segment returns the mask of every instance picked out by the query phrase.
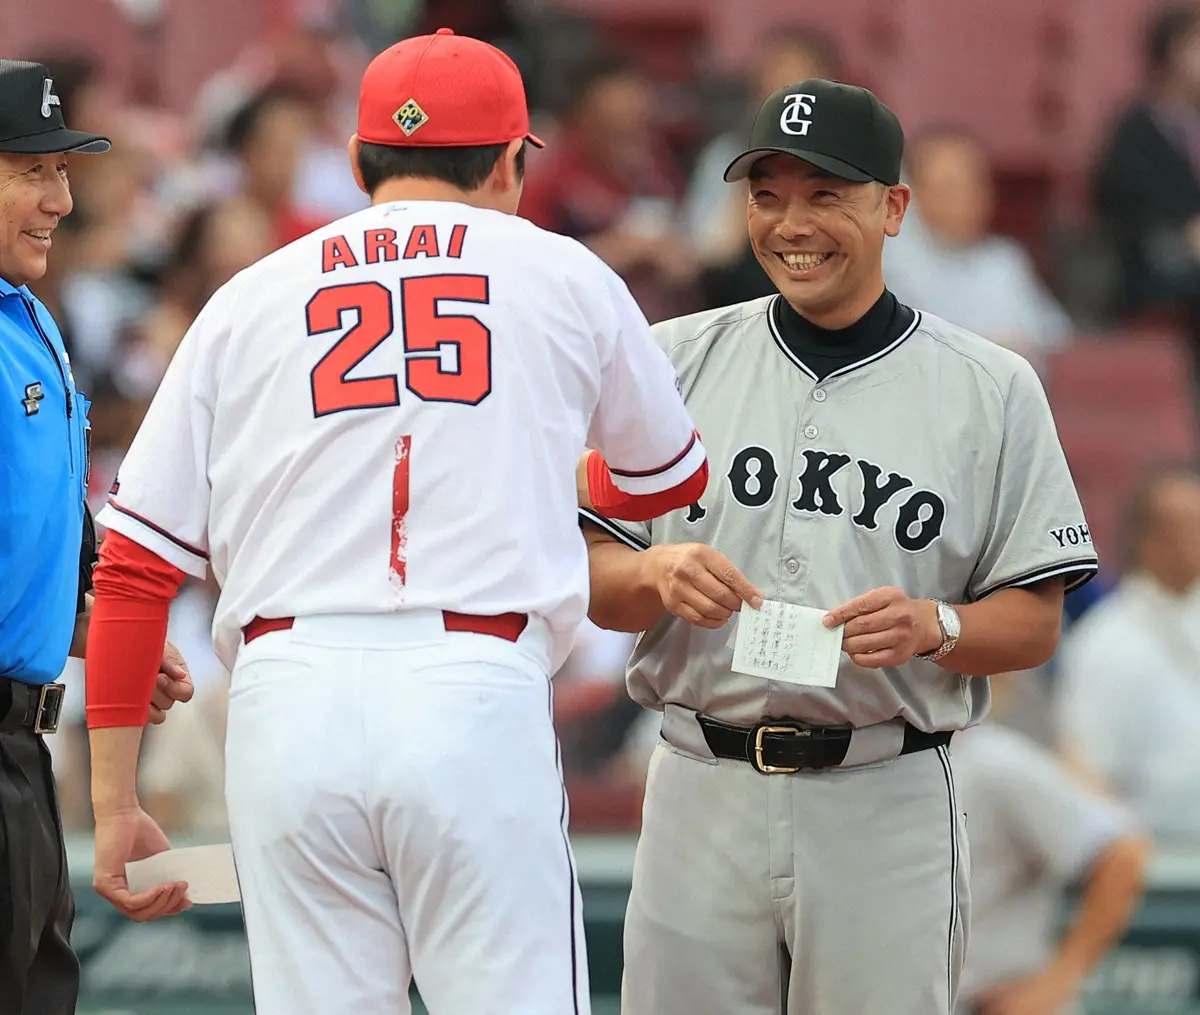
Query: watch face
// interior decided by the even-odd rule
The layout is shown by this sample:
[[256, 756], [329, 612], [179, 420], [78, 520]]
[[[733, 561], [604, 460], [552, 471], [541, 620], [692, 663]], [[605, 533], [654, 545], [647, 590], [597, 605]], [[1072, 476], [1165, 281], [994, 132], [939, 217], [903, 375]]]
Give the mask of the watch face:
[[948, 639], [956, 639], [960, 636], [961, 626], [960, 619], [956, 610], [946, 604], [941, 604], [938, 611], [939, 615], [939, 620]]

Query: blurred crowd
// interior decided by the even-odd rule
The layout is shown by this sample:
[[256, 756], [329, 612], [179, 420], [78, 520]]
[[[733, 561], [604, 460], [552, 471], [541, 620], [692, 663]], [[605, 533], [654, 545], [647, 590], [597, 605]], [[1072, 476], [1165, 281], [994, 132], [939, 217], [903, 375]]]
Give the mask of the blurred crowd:
[[[779, 86], [813, 76], [858, 80], [830, 36], [800, 23], [764, 37], [741, 82], [723, 89], [706, 137], [665, 129], [672, 98], [637, 59], [579, 30], [566, 48], [537, 37], [507, 4], [404, 5], [406, 16], [393, 24], [366, 3], [348, 3], [339, 16], [292, 24], [250, 44], [238, 62], [213, 74], [186, 115], [131, 104], [106, 78], [102, 55], [75, 50], [18, 54], [47, 64], [71, 125], [112, 137], [112, 153], [70, 165], [76, 208], [56, 233], [50, 274], [34, 287], [62, 325], [78, 384], [93, 401], [92, 495], [97, 509], [179, 340], [208, 297], [237, 271], [317, 226], [366, 206], [347, 169], [345, 143], [353, 129], [359, 73], [371, 56], [398, 36], [447, 24], [508, 49], [525, 72], [544, 151], [530, 156], [522, 215], [587, 244], [625, 278], [651, 321], [764, 295], [772, 290], [744, 238], [744, 191], [720, 179], [760, 100]], [[1102, 559], [1102, 576], [1068, 602], [1071, 621], [1058, 656], [1043, 672], [1024, 675], [997, 696], [996, 719], [1026, 737], [1068, 779], [1123, 807], [1158, 840], [1200, 842], [1200, 541], [1200, 472], [1184, 462], [1151, 472], [1135, 492], [1122, 525], [1123, 553]], [[1185, 5], [1158, 14], [1143, 39], [1145, 81], [1112, 116], [1111, 128], [1096, 157], [1088, 194], [1093, 223], [1117, 265], [1114, 295], [1094, 312], [1113, 320], [1165, 314], [1200, 351], [1200, 346], [1200, 100], [1200, 13]], [[986, 140], [965, 123], [945, 123], [910, 136], [905, 171], [916, 198], [902, 231], [885, 249], [885, 280], [902, 301], [965, 326], [1028, 357], [1043, 372], [1084, 328], [1022, 240], [993, 232], [1001, 193]], [[646, 759], [657, 735], [656, 719], [629, 703], [621, 682], [631, 639], [586, 627], [557, 681], [556, 709], [577, 828], [634, 829]], [[227, 678], [208, 642], [215, 587], [192, 581], [174, 604], [169, 635], [190, 662], [198, 700], [147, 732], [143, 801], [169, 831], [212, 840], [224, 836], [222, 736]], [[53, 740], [66, 826], [85, 831], [90, 822], [81, 686], [70, 693], [72, 723]]]

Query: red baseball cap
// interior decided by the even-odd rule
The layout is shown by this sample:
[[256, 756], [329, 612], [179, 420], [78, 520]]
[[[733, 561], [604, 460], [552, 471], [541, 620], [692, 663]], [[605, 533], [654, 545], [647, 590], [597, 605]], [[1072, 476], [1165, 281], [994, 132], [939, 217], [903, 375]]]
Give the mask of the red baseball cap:
[[435, 34], [405, 39], [379, 54], [366, 69], [361, 84], [357, 133], [361, 141], [389, 146], [437, 147], [495, 145], [521, 138], [540, 148], [545, 145], [531, 132], [523, 80], [515, 63], [502, 51], [478, 39], [455, 35], [451, 29], [442, 28]]

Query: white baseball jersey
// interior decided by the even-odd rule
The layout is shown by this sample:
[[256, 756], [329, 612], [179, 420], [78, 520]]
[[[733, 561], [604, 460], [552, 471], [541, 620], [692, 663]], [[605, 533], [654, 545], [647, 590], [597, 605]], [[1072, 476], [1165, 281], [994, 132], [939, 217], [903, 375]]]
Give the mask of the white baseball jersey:
[[[687, 404], [707, 442], [713, 479], [700, 503], [647, 523], [612, 522], [586, 511], [584, 515], [633, 547], [702, 541], [726, 555], [766, 597], [827, 611], [876, 587], [896, 585], [913, 597], [971, 603], [1003, 589], [1058, 576], [1072, 589], [1097, 571], [1096, 553], [1044, 392], [1031, 365], [1018, 355], [932, 315], [920, 313], [888, 346], [820, 379], [789, 350], [776, 328], [769, 297], [656, 325], [654, 331], [680, 375]], [[916, 659], [895, 669], [860, 669], [843, 652], [835, 688], [811, 687], [732, 672], [734, 623], [707, 631], [666, 614], [637, 642], [628, 673], [632, 697], [651, 709], [675, 704], [733, 722], [755, 722], [764, 716], [789, 717], [816, 724], [866, 726], [900, 717], [927, 731], [962, 728], [980, 720], [989, 705], [987, 681], [964, 677], [936, 663]]]
[[706, 455], [678, 393], [676, 374], [621, 280], [585, 247], [516, 217], [459, 203], [419, 201], [377, 205], [328, 225], [240, 273], [215, 294], [183, 338], [97, 521], [150, 549], [188, 574], [203, 577], [210, 564], [222, 590], [213, 624], [216, 654], [231, 667], [245, 623], [259, 617], [385, 612], [424, 607], [487, 615], [521, 611], [544, 618], [552, 631], [557, 668], [587, 607], [587, 551], [576, 521], [575, 465], [586, 446], [602, 450], [622, 490], [637, 494], [660, 493], [700, 469]]

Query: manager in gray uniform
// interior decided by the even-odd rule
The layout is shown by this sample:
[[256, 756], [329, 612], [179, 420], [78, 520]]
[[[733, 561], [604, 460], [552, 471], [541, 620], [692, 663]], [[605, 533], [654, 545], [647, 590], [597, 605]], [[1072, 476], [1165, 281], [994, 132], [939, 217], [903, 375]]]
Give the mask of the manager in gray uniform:
[[[1097, 559], [1043, 390], [1025, 359], [943, 320], [903, 306], [886, 290], [880, 262], [885, 237], [898, 234], [911, 194], [899, 181], [904, 135], [894, 114], [865, 89], [811, 79], [773, 93], [758, 110], [749, 147], [725, 171], [727, 182], [749, 178], [748, 227], [755, 254], [782, 294], [659, 324], [655, 330], [678, 372], [688, 407], [709, 450], [714, 475], [701, 502], [646, 524], [611, 521], [585, 511], [591, 570], [591, 618], [602, 628], [642, 633], [630, 661], [627, 686], [639, 704], [663, 711], [662, 740], [651, 761], [625, 930], [624, 1015], [934, 1015], [952, 1010], [969, 929], [968, 853], [949, 752], [951, 734], [980, 720], [989, 707], [988, 673], [1033, 668], [1056, 649], [1064, 593], [1095, 573]], [[760, 596], [827, 611], [827, 625], [845, 624], [836, 687], [824, 689], [733, 672], [734, 612]]]

